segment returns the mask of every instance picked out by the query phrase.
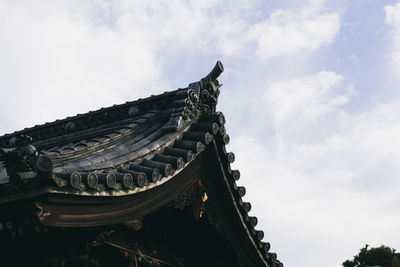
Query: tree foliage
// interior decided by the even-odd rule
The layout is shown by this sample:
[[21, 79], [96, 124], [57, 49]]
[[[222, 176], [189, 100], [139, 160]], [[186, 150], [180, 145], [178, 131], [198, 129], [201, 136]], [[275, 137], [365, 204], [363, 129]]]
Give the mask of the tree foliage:
[[341, 264], [345, 267], [371, 267], [375, 266], [388, 267], [400, 267], [400, 254], [396, 253], [395, 249], [385, 246], [381, 246], [376, 248], [372, 248], [368, 249], [368, 245], [361, 249], [358, 255], [354, 256], [353, 261], [347, 260]]

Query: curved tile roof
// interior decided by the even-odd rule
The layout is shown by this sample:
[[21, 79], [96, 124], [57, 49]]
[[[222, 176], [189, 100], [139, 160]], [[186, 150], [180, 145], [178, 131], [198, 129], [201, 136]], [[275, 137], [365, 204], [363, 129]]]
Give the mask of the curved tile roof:
[[[86, 224], [99, 225], [129, 219], [130, 214], [138, 215], [155, 209], [173, 200], [179, 189], [187, 188], [197, 180], [201, 166], [211, 160], [220, 174], [215, 185], [210, 179], [203, 181], [215, 188], [220, 188], [225, 194], [214, 194], [214, 199], [218, 199], [226, 206], [221, 212], [233, 218], [238, 226], [231, 231], [236, 231], [238, 246], [246, 246], [254, 257], [254, 265], [282, 266], [274, 253], [269, 253], [270, 243], [262, 241], [265, 233], [256, 229], [257, 218], [247, 215], [251, 208], [251, 204], [242, 200], [246, 192], [245, 188], [236, 184], [241, 172], [231, 169], [230, 165], [235, 159], [234, 153], [226, 152], [225, 146], [230, 139], [225, 130], [225, 118], [222, 113], [215, 111], [220, 87], [217, 78], [223, 70], [222, 64], [218, 61], [211, 73], [199, 81], [185, 88], [75, 116], [5, 135], [0, 138], [0, 202], [8, 202], [46, 193], [51, 201], [47, 203], [38, 202], [39, 218], [44, 224], [56, 226], [79, 226], [83, 219]], [[82, 204], [79, 211], [75, 208], [68, 207], [67, 203], [77, 203]], [[146, 203], [128, 207], [128, 200]], [[99, 211], [94, 212], [90, 208], [94, 203]], [[96, 212], [101, 213], [102, 219], [98, 219]], [[109, 209], [109, 203], [113, 203], [113, 209]], [[53, 209], [51, 214], [45, 211]], [[150, 199], [150, 195], [158, 195]]]

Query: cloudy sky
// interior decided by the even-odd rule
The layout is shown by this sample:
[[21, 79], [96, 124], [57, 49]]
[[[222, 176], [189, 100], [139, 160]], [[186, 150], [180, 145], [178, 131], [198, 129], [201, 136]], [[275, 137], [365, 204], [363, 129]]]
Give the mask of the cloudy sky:
[[259, 218], [258, 228], [263, 229], [266, 237], [285, 266], [333, 267], [352, 257], [365, 244], [376, 246], [383, 244], [400, 249], [400, 163], [400, 2], [388, 0], [338, 0], [334, 1], [312, 0], [234, 0], [190, 1], [176, 0], [154, 1], [78, 1], [14, 1], [0, 0], [0, 135], [31, 126], [182, 87], [206, 75], [220, 58], [226, 69], [219, 80], [224, 84], [219, 100], [219, 110], [224, 111], [231, 140], [229, 149], [237, 154], [234, 166], [242, 172], [241, 184], [247, 187], [246, 200], [253, 203], [252, 213]]

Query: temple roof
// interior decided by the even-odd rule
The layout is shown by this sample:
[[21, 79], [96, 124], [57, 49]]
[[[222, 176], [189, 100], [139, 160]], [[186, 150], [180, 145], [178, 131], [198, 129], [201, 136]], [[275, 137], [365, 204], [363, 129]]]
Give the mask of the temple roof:
[[230, 165], [235, 159], [234, 154], [226, 151], [225, 146], [230, 141], [224, 126], [226, 117], [220, 112], [216, 112], [216, 108], [220, 85], [217, 78], [223, 71], [222, 63], [218, 61], [212, 71], [204, 78], [183, 88], [157, 95], [48, 123], [1, 136], [0, 141], [0, 203], [4, 204], [19, 200], [46, 195], [47, 199], [34, 201], [40, 211], [37, 216], [44, 225], [59, 227], [80, 227], [104, 225], [123, 222], [144, 216], [154, 210], [175, 201], [186, 191], [200, 180], [221, 221], [225, 219], [224, 230], [230, 235], [237, 250], [255, 266], [283, 266], [276, 258], [276, 254], [269, 252], [270, 243], [262, 241], [265, 232], [255, 229], [257, 218], [248, 215], [252, 205], [242, 200], [246, 192], [245, 188], [235, 183], [240, 177], [240, 171], [230, 169]]

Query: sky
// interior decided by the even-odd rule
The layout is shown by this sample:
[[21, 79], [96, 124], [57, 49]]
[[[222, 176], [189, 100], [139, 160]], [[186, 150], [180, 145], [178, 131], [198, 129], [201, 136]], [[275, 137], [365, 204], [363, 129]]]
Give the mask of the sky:
[[400, 115], [400, 2], [388, 0], [338, 0], [334, 1], [314, 0], [270, 0], [213, 0], [107, 1], [103, 0], [15, 1], [0, 0], [0, 135], [58, 119], [184, 87], [208, 74], [218, 59], [223, 62], [225, 70], [218, 80], [223, 84], [217, 108], [225, 114], [227, 131], [231, 138], [228, 149], [237, 155], [233, 167], [241, 171], [239, 183], [248, 189], [244, 199], [252, 203], [252, 214], [259, 218], [258, 228], [265, 231], [265, 240], [271, 242], [271, 249], [287, 267], [333, 267], [352, 257], [366, 244], [373, 246], [386, 245], [400, 250]]

